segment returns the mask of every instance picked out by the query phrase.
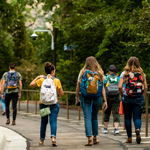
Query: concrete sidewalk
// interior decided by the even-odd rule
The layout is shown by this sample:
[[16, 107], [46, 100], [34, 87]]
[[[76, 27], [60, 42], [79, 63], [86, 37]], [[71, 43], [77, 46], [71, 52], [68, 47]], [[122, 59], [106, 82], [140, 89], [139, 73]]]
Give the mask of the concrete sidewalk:
[[5, 127], [0, 126], [0, 138], [4, 138], [1, 140], [0, 141], [0, 150], [6, 150], [4, 149], [9, 150], [26, 150], [27, 146], [26, 140], [27, 142], [26, 138], [25, 138], [16, 132], [11, 129], [9, 129]]
[[[40, 133], [40, 116], [32, 113], [27, 114], [24, 111], [18, 112], [17, 118], [15, 127], [10, 124], [9, 125], [5, 125], [6, 119], [6, 117], [0, 115], [0, 125], [4, 127], [8, 128], [20, 135], [20, 139], [24, 138], [25, 145], [17, 143], [22, 143], [17, 140], [12, 141], [10, 149], [16, 150], [20, 147], [18, 145], [26, 147], [27, 150], [41, 150], [39, 149], [46, 150], [52, 149], [59, 150], [83, 150], [87, 149], [94, 150], [101, 150], [103, 149], [108, 150], [112, 149], [121, 150], [150, 150], [150, 137], [144, 137], [145, 125], [144, 121], [143, 120], [142, 133], [141, 131], [142, 141], [140, 145], [136, 144], [135, 138], [135, 134], [133, 134], [133, 143], [129, 144], [126, 144], [125, 142], [127, 138], [125, 129], [124, 131], [123, 128], [123, 121], [121, 117], [121, 127], [119, 128], [120, 132], [116, 137], [113, 133], [112, 121], [112, 117], [110, 121], [109, 132], [108, 134], [103, 134], [101, 131], [103, 127], [103, 125], [101, 125], [101, 117], [99, 114], [99, 134], [98, 139], [100, 140], [100, 144], [91, 146], [92, 147], [86, 147], [83, 145], [87, 142], [87, 138], [85, 137], [83, 115], [80, 122], [79, 120], [78, 122], [78, 112], [76, 111], [72, 111], [70, 110], [71, 117], [70, 118], [72, 119], [66, 119], [65, 109], [60, 109], [58, 120], [57, 141], [58, 147], [52, 147], [51, 145], [50, 134], [50, 128], [48, 124], [47, 129], [47, 133], [45, 143], [44, 141], [44, 146], [40, 146], [38, 145]], [[6, 135], [11, 135], [9, 130], [7, 131], [5, 130]], [[23, 147], [22, 149], [18, 149], [19, 150], [24, 150]], [[14, 149], [13, 148], [14, 146], [17, 149]], [[1, 132], [2, 128], [0, 128]], [[133, 131], [134, 133], [134, 128]]]

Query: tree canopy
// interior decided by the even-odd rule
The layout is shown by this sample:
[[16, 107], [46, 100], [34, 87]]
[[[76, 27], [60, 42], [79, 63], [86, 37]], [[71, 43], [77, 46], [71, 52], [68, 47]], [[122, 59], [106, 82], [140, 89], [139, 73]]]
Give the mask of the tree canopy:
[[[58, 28], [56, 45], [57, 47], [56, 51], [57, 55], [56, 62], [56, 70], [57, 68], [56, 76], [59, 77], [62, 83], [64, 90], [74, 91], [75, 89], [77, 78], [80, 70], [83, 66], [87, 57], [90, 56], [95, 56], [105, 73], [110, 64], [116, 65], [120, 74], [122, 72], [130, 56], [135, 56], [139, 58], [141, 66], [146, 74], [148, 85], [150, 82], [150, 65], [149, 61], [150, 51], [150, 21], [150, 2], [146, 0], [91, 0], [39, 0], [36, 2], [32, 0], [8, 0], [10, 1], [3, 0], [0, 4], [0, 29], [1, 27], [0, 36], [1, 36], [0, 49], [1, 67], [0, 74], [7, 70], [8, 64], [13, 60], [17, 65], [18, 70], [23, 74], [23, 80], [24, 88], [29, 88], [29, 81], [30, 81], [39, 74], [44, 74], [44, 62], [48, 61], [53, 62], [53, 52], [51, 49], [51, 36], [47, 33], [38, 32], [38, 40], [34, 41], [29, 37], [33, 32], [32, 28], [30, 29], [25, 26], [26, 21], [30, 16], [35, 22], [35, 20], [30, 11], [32, 9], [36, 9], [37, 5], [42, 3], [43, 17], [51, 11], [53, 12], [51, 16], [46, 18], [49, 23], [53, 23], [53, 27]], [[73, 51], [73, 60], [70, 56], [72, 51], [64, 51], [64, 44], [70, 45], [72, 44], [76, 47]], [[31, 6], [31, 9], [27, 9], [26, 5]], [[44, 25], [42, 29], [46, 29]]]

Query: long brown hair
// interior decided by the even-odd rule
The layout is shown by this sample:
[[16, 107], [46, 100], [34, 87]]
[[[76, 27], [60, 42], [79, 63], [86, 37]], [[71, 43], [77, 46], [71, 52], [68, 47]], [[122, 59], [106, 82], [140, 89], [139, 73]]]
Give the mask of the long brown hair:
[[138, 72], [142, 75], [142, 79], [145, 83], [145, 75], [142, 68], [141, 69], [140, 64], [138, 58], [133, 56], [134, 57], [130, 57], [129, 60], [128, 60], [126, 65], [124, 69], [125, 73], [124, 74], [125, 81], [126, 83], [129, 73], [130, 72]]
[[81, 69], [80, 73], [81, 77], [79, 82], [81, 83], [84, 73], [86, 72], [85, 69], [87, 69], [94, 72], [95, 70], [98, 74], [101, 82], [103, 83], [104, 77], [104, 72], [101, 67], [99, 63], [97, 61], [95, 57], [91, 56], [89, 57], [87, 57], [86, 60], [84, 67]]

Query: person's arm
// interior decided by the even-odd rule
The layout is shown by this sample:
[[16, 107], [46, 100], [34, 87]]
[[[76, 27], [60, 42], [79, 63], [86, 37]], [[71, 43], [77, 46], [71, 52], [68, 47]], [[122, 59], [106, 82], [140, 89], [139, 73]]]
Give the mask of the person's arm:
[[63, 96], [64, 94], [63, 89], [61, 83], [59, 79], [55, 79], [56, 84], [55, 82], [56, 86], [57, 93], [59, 96]]
[[20, 80], [19, 83], [19, 90], [18, 97], [20, 100], [21, 96], [22, 86], [22, 80]]
[[118, 87], [121, 98], [122, 98], [123, 94], [123, 87], [122, 89], [124, 80], [123, 78], [120, 78], [119, 85]]
[[2, 80], [1, 91], [2, 100], [3, 99], [5, 99], [4, 94], [5, 81], [6, 80]]
[[105, 87], [103, 86], [102, 94], [103, 96], [104, 101], [103, 106], [104, 112], [107, 108], [107, 101], [106, 96]]
[[64, 94], [62, 87], [61, 89], [60, 87], [57, 91], [57, 92], [59, 96], [63, 96]]
[[80, 100], [79, 94], [80, 90], [80, 82], [77, 82], [76, 91], [76, 99], [75, 104], [77, 104]]
[[146, 78], [145, 77], [144, 88], [144, 98], [146, 98], [146, 94], [148, 89], [147, 84]]
[[0, 99], [1, 97], [1, 90], [2, 84], [0, 84]]
[[44, 75], [39, 75], [41, 76], [37, 76], [30, 84], [30, 87], [33, 88], [37, 87], [37, 85], [36, 81], [39, 79], [44, 77]]

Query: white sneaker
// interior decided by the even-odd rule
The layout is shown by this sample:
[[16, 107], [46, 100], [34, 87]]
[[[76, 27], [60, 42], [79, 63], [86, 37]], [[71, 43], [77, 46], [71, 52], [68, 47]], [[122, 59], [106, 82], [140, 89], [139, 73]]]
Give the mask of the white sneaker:
[[107, 128], [103, 128], [102, 133], [107, 134], [108, 133]]
[[118, 129], [114, 129], [114, 134], [119, 134], [119, 130]]

